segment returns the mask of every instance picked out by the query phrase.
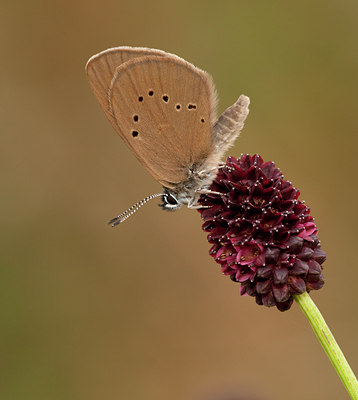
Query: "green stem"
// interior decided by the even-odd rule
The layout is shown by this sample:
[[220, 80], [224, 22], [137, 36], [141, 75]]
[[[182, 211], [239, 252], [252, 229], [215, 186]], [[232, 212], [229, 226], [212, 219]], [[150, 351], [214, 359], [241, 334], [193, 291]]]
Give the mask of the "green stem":
[[322, 315], [313, 301], [307, 292], [302, 294], [293, 296], [308, 319], [312, 327], [322, 346], [329, 358], [350, 396], [354, 400], [358, 400], [358, 382], [344, 355], [327, 325]]

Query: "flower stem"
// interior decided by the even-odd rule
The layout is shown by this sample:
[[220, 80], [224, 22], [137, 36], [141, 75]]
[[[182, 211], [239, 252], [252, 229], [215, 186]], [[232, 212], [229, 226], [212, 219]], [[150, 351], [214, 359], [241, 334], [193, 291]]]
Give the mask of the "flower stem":
[[328, 356], [336, 371], [343, 383], [351, 398], [351, 399], [358, 400], [358, 382], [344, 355], [327, 325], [322, 315], [313, 301], [307, 292], [300, 295], [295, 295], [294, 298], [299, 305], [301, 309], [308, 319], [311, 325], [323, 348]]

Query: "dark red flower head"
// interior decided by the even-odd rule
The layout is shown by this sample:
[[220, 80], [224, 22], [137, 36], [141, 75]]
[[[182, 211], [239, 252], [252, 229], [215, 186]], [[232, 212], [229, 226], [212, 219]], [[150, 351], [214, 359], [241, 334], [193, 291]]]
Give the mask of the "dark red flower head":
[[275, 306], [281, 311], [289, 310], [293, 301], [293, 295], [320, 289], [324, 283], [321, 264], [325, 261], [326, 255], [321, 249], [316, 226], [308, 208], [302, 201], [298, 200], [299, 192], [290, 182], [284, 179], [282, 174], [271, 161], [264, 163], [260, 155], [242, 155], [240, 159], [229, 157], [225, 165], [220, 168], [216, 178], [209, 189], [215, 193], [201, 195], [200, 203], [208, 207], [199, 210], [204, 221], [203, 230], [209, 232], [208, 241], [213, 245], [209, 253], [221, 266], [223, 273], [230, 276], [233, 281], [240, 283], [240, 294], [254, 296], [258, 305]]

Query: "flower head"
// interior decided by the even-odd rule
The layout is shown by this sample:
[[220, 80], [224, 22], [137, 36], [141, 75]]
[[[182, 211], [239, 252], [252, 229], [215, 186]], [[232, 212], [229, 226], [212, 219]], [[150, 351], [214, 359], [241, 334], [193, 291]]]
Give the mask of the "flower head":
[[221, 266], [223, 273], [230, 276], [233, 281], [239, 282], [241, 295], [254, 296], [258, 304], [270, 307], [275, 306], [281, 311], [289, 310], [293, 301], [293, 295], [320, 289], [324, 283], [321, 264], [325, 261], [326, 255], [321, 249], [316, 226], [307, 206], [298, 199], [300, 193], [290, 182], [284, 179], [282, 174], [272, 162], [264, 162], [259, 155], [243, 155], [238, 159], [229, 156], [225, 165], [220, 168], [216, 178], [210, 187], [210, 192], [201, 196], [200, 202], [205, 208], [199, 210], [204, 221], [203, 230], [209, 233], [207, 239], [212, 245], [210, 254]]

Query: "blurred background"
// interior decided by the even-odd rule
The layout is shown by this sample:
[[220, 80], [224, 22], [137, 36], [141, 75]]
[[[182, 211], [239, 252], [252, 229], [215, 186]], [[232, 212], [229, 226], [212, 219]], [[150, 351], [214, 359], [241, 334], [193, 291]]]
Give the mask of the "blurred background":
[[322, 244], [329, 257], [324, 265], [325, 287], [312, 295], [354, 369], [358, 372], [357, 263], [355, 255], [357, 236], [357, 181], [358, 3], [354, 1], [179, 1], [34, 1], [1, 3], [0, 39], [1, 51], [0, 75], [1, 163], [0, 398], [6, 400], [72, 399], [221, 400], [346, 399], [346, 393], [297, 304], [287, 313], [257, 306], [253, 298], [239, 297], [238, 286], [222, 274], [211, 257], [199, 213], [185, 209], [172, 213], [161, 212], [154, 200], [123, 225], [113, 230], [105, 222], [148, 194], [159, 192], [161, 186], [147, 173], [112, 129], [91, 91], [83, 70], [89, 56], [110, 47], [125, 45], [159, 48], [180, 56], [212, 74], [219, 94], [219, 113], [234, 102], [242, 92], [251, 97], [251, 112], [244, 131], [229, 154], [258, 153], [266, 160], [272, 160], [301, 192], [316, 219]]

